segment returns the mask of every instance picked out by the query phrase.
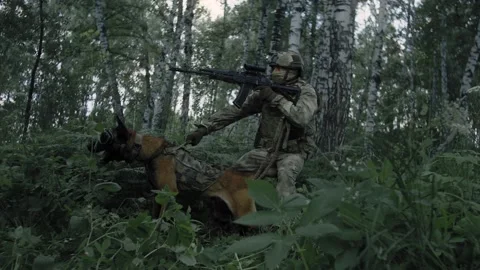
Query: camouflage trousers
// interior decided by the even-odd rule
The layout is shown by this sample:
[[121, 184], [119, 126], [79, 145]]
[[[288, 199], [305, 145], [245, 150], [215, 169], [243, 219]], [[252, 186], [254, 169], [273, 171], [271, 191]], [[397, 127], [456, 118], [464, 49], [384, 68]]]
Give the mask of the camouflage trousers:
[[[295, 183], [297, 177], [303, 168], [305, 157], [300, 153], [290, 153], [280, 152], [275, 161], [266, 174], [266, 177], [276, 177], [278, 181], [276, 189], [279, 194], [283, 197], [296, 193]], [[263, 147], [249, 151], [239, 159], [233, 166], [236, 170], [243, 171], [256, 172], [267, 157], [268, 152]]]

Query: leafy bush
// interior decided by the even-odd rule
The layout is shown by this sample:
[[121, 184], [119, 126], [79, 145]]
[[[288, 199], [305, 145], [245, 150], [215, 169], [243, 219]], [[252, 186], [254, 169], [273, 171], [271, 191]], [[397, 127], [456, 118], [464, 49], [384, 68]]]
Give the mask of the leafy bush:
[[[341, 160], [331, 161], [324, 157], [308, 161], [297, 187], [300, 192], [297, 196], [281, 199], [274, 188], [274, 182], [269, 179], [249, 181], [249, 192], [255, 198], [259, 211], [238, 219], [234, 223], [258, 227], [243, 235], [228, 233], [210, 233], [227, 229], [193, 220], [190, 208], [183, 207], [176, 201], [177, 197], [167, 190], [156, 191], [155, 200], [167, 206], [167, 210], [161, 219], [151, 219], [143, 195], [127, 194], [118, 181], [118, 171], [126, 169], [124, 163], [115, 163], [104, 166], [97, 166], [97, 157], [85, 151], [85, 143], [102, 129], [101, 125], [90, 126], [44, 134], [24, 144], [5, 144], [0, 147], [0, 205], [2, 209], [0, 223], [3, 229], [0, 233], [0, 264], [7, 269], [31, 268], [36, 269], [187, 269], [196, 268], [219, 269], [362, 269], [475, 269], [479, 267], [480, 243], [480, 207], [479, 154], [474, 151], [456, 151], [434, 156], [426, 154], [432, 143], [415, 141], [410, 144], [395, 145], [383, 160], [361, 160], [352, 156]], [[229, 152], [229, 139], [221, 136], [214, 141], [223, 145], [214, 154], [202, 148], [197, 152], [211, 162], [222, 160]], [[127, 177], [138, 177], [139, 184], [145, 182], [144, 175], [132, 173]], [[245, 149], [234, 148], [235, 153], [227, 162], [231, 162]], [[116, 200], [126, 200], [126, 196], [131, 196], [131, 204]], [[113, 201], [114, 208], [108, 206]]]

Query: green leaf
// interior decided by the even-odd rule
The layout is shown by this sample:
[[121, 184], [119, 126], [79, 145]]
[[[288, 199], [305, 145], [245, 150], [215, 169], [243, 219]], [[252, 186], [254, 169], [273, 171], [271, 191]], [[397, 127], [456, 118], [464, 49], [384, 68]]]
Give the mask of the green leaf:
[[103, 182], [105, 183], [100, 183], [94, 186], [94, 190], [97, 191], [103, 190], [109, 192], [113, 193], [121, 190], [121, 186], [118, 184], [114, 182]]
[[379, 178], [379, 182], [381, 183], [385, 183], [387, 179], [393, 175], [393, 167], [390, 161], [389, 160], [385, 160], [382, 167], [380, 172], [378, 176]]
[[253, 212], [241, 217], [233, 222], [235, 223], [243, 225], [258, 226], [262, 226], [276, 224], [281, 222], [283, 218], [283, 214], [279, 212], [273, 211], [256, 211], [258, 212]]
[[302, 217], [301, 224], [305, 225], [310, 223], [317, 219], [322, 217], [330, 213], [336, 209], [340, 204], [345, 190], [343, 187], [333, 188], [335, 189], [324, 190], [323, 194], [312, 199], [309, 204], [307, 209]]
[[133, 258], [132, 264], [133, 264], [138, 267], [138, 266], [143, 265], [143, 260], [139, 258], [135, 258], [134, 260]]
[[297, 228], [295, 231], [298, 235], [310, 237], [316, 237], [323, 236], [328, 234], [335, 233], [340, 231], [335, 225], [331, 224], [310, 224], [305, 226]]
[[351, 203], [342, 203], [339, 211], [340, 215], [344, 220], [347, 224], [362, 224], [363, 220], [361, 214], [362, 210], [356, 205]]
[[280, 201], [279, 197], [275, 188], [272, 184], [264, 180], [247, 180], [248, 189], [248, 193], [252, 196], [256, 203], [263, 207], [273, 209], [278, 208]]
[[97, 123], [94, 129], [95, 131], [100, 132], [100, 133], [104, 131], [105, 127], [102, 123]]
[[84, 249], [84, 254], [89, 257], [93, 257], [95, 254], [94, 249], [90, 246], [86, 247]]
[[71, 216], [69, 224], [70, 228], [75, 231], [83, 231], [88, 225], [88, 221], [83, 217], [75, 216]]
[[329, 189], [340, 187], [338, 182], [334, 182], [323, 179], [315, 178], [310, 178], [306, 180], [314, 185], [318, 190]]
[[303, 195], [301, 194], [294, 194], [292, 195], [287, 197], [282, 204], [282, 208], [288, 209], [295, 208], [301, 208], [306, 206], [309, 204], [310, 200]]
[[350, 250], [346, 250], [343, 254], [336, 258], [335, 263], [335, 270], [345, 270], [343, 269], [353, 268], [357, 263], [357, 249], [348, 249]]
[[162, 190], [154, 190], [153, 192], [157, 194], [155, 197], [155, 201], [159, 204], [163, 206], [166, 205], [169, 200], [177, 194], [176, 192], [172, 192], [166, 189]]
[[54, 257], [48, 256], [40, 255], [36, 257], [33, 262], [33, 270], [40, 270], [53, 269], [54, 267]]
[[265, 254], [265, 259], [266, 265], [268, 269], [273, 269], [280, 265], [282, 262], [288, 255], [291, 248], [291, 242], [280, 240], [282, 241], [275, 241], [272, 248], [268, 250]]
[[102, 244], [102, 250], [104, 251], [108, 249], [110, 247], [111, 243], [111, 242], [110, 238], [106, 237], [108, 238], [105, 238]]
[[127, 237], [123, 241], [124, 250], [127, 251], [132, 251], [136, 250], [137, 246], [131, 239]]
[[337, 241], [339, 240], [333, 237], [334, 236], [327, 235], [327, 236], [316, 239], [315, 242], [316, 244], [319, 249], [327, 254], [334, 256], [332, 257], [337, 257], [338, 255], [344, 251], [344, 247], [342, 243], [342, 241]]
[[229, 253], [246, 254], [258, 251], [265, 248], [271, 244], [274, 240], [278, 239], [278, 235], [271, 233], [266, 233], [264, 234], [258, 235], [245, 238], [235, 242], [224, 251], [224, 253]]
[[183, 253], [182, 255], [181, 253], [179, 257], [178, 255], [178, 260], [179, 260], [183, 263], [188, 266], [194, 266], [197, 262], [195, 258], [195, 257], [190, 254], [187, 254]]
[[23, 235], [24, 230], [22, 226], [20, 226], [16, 228], [14, 232], [14, 235], [15, 239], [21, 239]]
[[340, 239], [347, 241], [358, 241], [362, 239], [363, 235], [364, 234], [360, 231], [356, 231], [352, 229], [344, 229], [334, 234], [334, 236]]

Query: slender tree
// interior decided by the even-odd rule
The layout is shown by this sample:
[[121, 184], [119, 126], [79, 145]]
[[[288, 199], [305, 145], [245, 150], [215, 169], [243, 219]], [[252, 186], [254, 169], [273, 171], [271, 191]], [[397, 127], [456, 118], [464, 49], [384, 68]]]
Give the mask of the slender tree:
[[111, 93], [114, 112], [122, 119], [124, 119], [123, 110], [121, 103], [118, 87], [117, 77], [113, 61], [113, 56], [110, 51], [106, 25], [105, 19], [104, 8], [105, 4], [104, 0], [95, 0], [95, 14], [97, 29], [99, 33], [101, 46], [104, 54], [105, 64], [105, 68], [108, 76], [108, 80], [109, 92]]
[[289, 44], [289, 50], [300, 53], [300, 43], [302, 28], [302, 13], [304, 10], [304, 5], [303, 0], [294, 0], [292, 4], [293, 8], [293, 12], [291, 21], [290, 25]]
[[[174, 66], [176, 63], [178, 52], [180, 48], [181, 40], [176, 37], [180, 37], [181, 33], [179, 28], [181, 24], [181, 20], [183, 12], [183, 0], [172, 0], [172, 6], [169, 13], [167, 26], [166, 37], [167, 41], [163, 47], [156, 68], [159, 68], [157, 75], [162, 75], [162, 78], [157, 80], [159, 80], [159, 92], [157, 100], [155, 100], [154, 113], [152, 124], [153, 128], [157, 130], [161, 135], [165, 132], [170, 114], [172, 103], [173, 80], [175, 74], [168, 70], [168, 66]], [[176, 29], [174, 20], [177, 14], [177, 27]]]
[[[241, 63], [242, 66], [247, 63], [248, 55], [250, 44], [250, 33], [251, 29], [252, 19], [254, 13], [253, 12], [249, 14], [248, 18], [245, 23], [244, 31], [243, 36], [244, 34], [243, 51]], [[254, 1], [252, 0], [248, 0], [248, 5], [250, 10], [254, 10]]]
[[468, 108], [466, 100], [467, 90], [471, 89], [471, 84], [473, 77], [475, 73], [476, 66], [478, 63], [480, 52], [480, 20], [479, 18], [477, 29], [470, 52], [463, 74], [461, 82], [460, 93], [462, 100], [462, 104], [468, 113]]
[[44, 35], [44, 23], [43, 4], [43, 0], [39, 0], [39, 12], [40, 24], [39, 39], [37, 53], [34, 65], [32, 69], [30, 81], [30, 85], [28, 93], [27, 102], [25, 112], [25, 118], [23, 132], [23, 138], [25, 141], [27, 134], [30, 120], [33, 94], [35, 90], [35, 82], [36, 74], [40, 61], [42, 53], [42, 47]]
[[387, 21], [387, 0], [380, 0], [380, 4], [377, 19], [377, 27], [375, 37], [373, 54], [371, 61], [371, 71], [368, 89], [367, 110], [367, 118], [365, 128], [365, 145], [367, 153], [371, 154], [371, 146], [370, 142], [374, 132], [377, 101], [377, 96], [380, 91], [381, 74], [382, 66], [382, 55], [383, 43]]
[[[320, 30], [320, 39], [316, 54], [316, 58], [315, 67], [312, 73], [311, 80], [312, 87], [316, 88], [319, 108], [316, 126], [319, 131], [323, 130], [323, 120], [326, 119], [327, 104], [330, 90], [332, 84], [331, 69], [332, 58], [331, 55], [331, 42], [330, 38], [332, 29], [331, 28], [333, 17], [334, 4], [328, 0], [323, 2], [323, 21]], [[317, 131], [317, 144], [320, 144], [322, 139], [325, 134]]]
[[448, 84], [447, 63], [447, 43], [446, 34], [445, 34], [447, 30], [446, 20], [446, 16], [443, 14], [441, 19], [442, 33], [440, 49], [441, 61], [441, 87], [442, 91], [441, 91], [443, 99], [444, 102], [448, 101]]
[[357, 5], [357, 0], [338, 0], [333, 2], [333, 11], [332, 30], [330, 33], [331, 58], [332, 56], [331, 68], [332, 74], [331, 85], [328, 89], [328, 99], [322, 123], [321, 148], [325, 151], [331, 151], [335, 149], [343, 143], [345, 137], [345, 133], [350, 105], [350, 99], [352, 87], [352, 64], [354, 33], [355, 10]]
[[[192, 37], [192, 28], [194, 16], [194, 12], [197, 0], [187, 0], [185, 15], [185, 35], [184, 52], [185, 56], [183, 64], [183, 68], [187, 69], [191, 67], [193, 50]], [[187, 73], [183, 75], [184, 81], [184, 87], [182, 100], [181, 121], [181, 132], [185, 133], [187, 127], [188, 119], [188, 114], [190, 102], [191, 78], [190, 74]]]
[[268, 18], [267, 8], [268, 8], [267, 0], [262, 0], [260, 9], [261, 13], [259, 23], [258, 25], [256, 51], [256, 58], [255, 56], [256, 62], [254, 63], [258, 66], [262, 66], [265, 65], [265, 60], [266, 42], [266, 41]]
[[[266, 61], [270, 61], [273, 57], [277, 55], [278, 51], [281, 49], [282, 33], [282, 28], [283, 22], [285, 18], [286, 2], [286, 0], [278, 0], [277, 2], [277, 6], [275, 12], [275, 18], [272, 27], [272, 32], [270, 44], [270, 50], [268, 56], [268, 60]], [[267, 69], [267, 74], [271, 74], [271, 68], [268, 64]]]

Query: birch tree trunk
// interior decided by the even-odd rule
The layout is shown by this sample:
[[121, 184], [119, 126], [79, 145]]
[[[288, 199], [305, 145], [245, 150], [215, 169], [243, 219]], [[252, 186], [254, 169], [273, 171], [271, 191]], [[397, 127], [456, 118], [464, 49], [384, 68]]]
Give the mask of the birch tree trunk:
[[464, 108], [467, 113], [468, 111], [468, 106], [466, 100], [467, 90], [471, 89], [471, 84], [473, 77], [475, 73], [476, 65], [477, 65], [480, 53], [480, 19], [477, 28], [477, 32], [475, 36], [474, 40], [466, 66], [464, 72], [461, 83], [460, 91], [461, 103]]
[[[186, 69], [190, 68], [192, 63], [193, 48], [192, 41], [192, 29], [194, 16], [194, 12], [197, 0], [187, 0], [187, 4], [185, 14], [185, 40], [184, 49], [185, 57], [183, 65], [183, 68]], [[182, 100], [181, 119], [181, 132], [185, 134], [188, 122], [188, 114], [190, 103], [191, 80], [191, 76], [189, 73], [185, 73], [183, 79], [184, 77], [184, 88]]]
[[293, 0], [292, 7], [293, 5], [293, 12], [291, 21], [290, 25], [289, 44], [289, 50], [295, 52], [300, 53], [299, 48], [300, 50], [300, 44], [302, 25], [302, 12], [304, 11], [303, 4], [303, 0]]
[[151, 94], [151, 99], [153, 103], [153, 114], [150, 128], [152, 129], [156, 128], [160, 120], [160, 116], [162, 112], [162, 105], [161, 99], [162, 83], [165, 79], [166, 73], [166, 50], [165, 46], [162, 46], [161, 51], [157, 57], [156, 55], [155, 62], [155, 66], [153, 76], [153, 88]]
[[409, 90], [409, 104], [408, 109], [410, 113], [411, 119], [414, 119], [416, 114], [416, 100], [415, 77], [414, 50], [414, 39], [413, 35], [414, 19], [414, 0], [408, 0], [407, 7], [407, 24], [406, 39], [405, 66], [410, 85]]
[[332, 151], [342, 144], [345, 136], [345, 132], [350, 104], [350, 99], [352, 87], [352, 60], [353, 48], [355, 11], [357, 2], [356, 0], [336, 0], [333, 5], [334, 6], [331, 36], [332, 76], [331, 80], [332, 84], [329, 90], [327, 104], [322, 125], [322, 131], [325, 133], [320, 137], [321, 141], [320, 147], [325, 151]]
[[[252, 15], [250, 15], [245, 24], [244, 32], [244, 36], [243, 51], [241, 63], [242, 66], [247, 63], [248, 59], [248, 55], [250, 44], [250, 33], [251, 29]], [[249, 9], [253, 11], [254, 9], [254, 0], [248, 0]]]
[[381, 78], [380, 74], [382, 67], [382, 57], [383, 42], [385, 33], [385, 29], [387, 24], [386, 14], [387, 6], [387, 0], [380, 0], [380, 5], [377, 20], [377, 27], [374, 44], [374, 49], [372, 58], [371, 63], [371, 72], [368, 89], [367, 108], [367, 115], [365, 131], [365, 146], [367, 153], [371, 154], [371, 146], [370, 142], [372, 137], [373, 137], [375, 125], [376, 106], [377, 104], [377, 96], [380, 89]]
[[[272, 36], [270, 44], [270, 49], [267, 62], [268, 61], [269, 61], [275, 56], [276, 56], [280, 48], [281, 44], [282, 24], [285, 18], [286, 0], [278, 0], [276, 9], [275, 14], [275, 18], [272, 27]], [[267, 73], [266, 71], [267, 76], [271, 74], [271, 69], [270, 65], [267, 65]]]
[[[307, 67], [307, 74], [313, 75], [315, 72], [315, 64], [317, 64], [312, 61], [314, 60], [317, 54], [317, 42], [318, 44], [317, 35], [318, 30], [317, 27], [317, 18], [319, 11], [319, 1], [321, 0], [313, 0], [311, 4], [312, 6], [310, 14], [310, 20], [311, 18], [310, 25], [311, 23], [309, 45], [308, 43], [310, 57], [304, 60]], [[312, 76], [310, 76], [310, 80], [313, 81]]]
[[318, 104], [319, 111], [316, 118], [317, 136], [316, 141], [320, 146], [322, 135], [323, 125], [323, 121], [326, 117], [325, 115], [327, 107], [328, 98], [332, 83], [331, 78], [331, 62], [332, 62], [330, 41], [334, 7], [331, 0], [323, 1], [323, 8], [324, 12], [323, 17], [323, 21], [320, 30], [320, 39], [316, 54], [316, 60], [315, 67], [312, 73], [311, 80], [311, 84], [317, 92]]
[[264, 66], [265, 64], [265, 60], [266, 42], [267, 26], [268, 22], [267, 5], [268, 7], [267, 0], [262, 0], [261, 5], [261, 15], [257, 32], [258, 34], [257, 42], [256, 59], [255, 65], [260, 66]]
[[142, 124], [142, 128], [143, 130], [147, 130], [151, 128], [151, 116], [153, 109], [153, 99], [151, 86], [150, 71], [149, 55], [147, 46], [145, 46], [145, 51], [144, 58], [142, 62], [143, 67], [145, 70], [145, 74], [144, 78], [145, 82], [146, 104], [143, 116]]
[[30, 81], [30, 85], [27, 98], [27, 102], [25, 112], [25, 119], [22, 136], [22, 140], [25, 140], [27, 135], [31, 115], [32, 101], [33, 97], [33, 93], [35, 90], [35, 82], [36, 72], [38, 68], [41, 58], [43, 42], [44, 34], [44, 27], [43, 4], [43, 0], [39, 0], [39, 6], [40, 28], [39, 39], [37, 53], [34, 65], [32, 69]]
[[[168, 38], [167, 46], [164, 46], [164, 51], [166, 51], [166, 58], [165, 58], [167, 65], [160, 67], [166, 76], [164, 78], [161, 83], [161, 87], [159, 95], [159, 101], [155, 107], [153, 127], [158, 131], [159, 135], [164, 135], [172, 108], [172, 99], [175, 74], [168, 70], [168, 66], [175, 66], [176, 64], [178, 54], [181, 44], [180, 38], [183, 20], [182, 21], [183, 7], [183, 0], [173, 0], [171, 11], [170, 9], [168, 32], [167, 38]], [[176, 27], [174, 27], [174, 20], [176, 11], [177, 13], [177, 18]]]
[[104, 0], [95, 0], [95, 13], [97, 29], [99, 31], [100, 41], [103, 51], [105, 59], [105, 66], [108, 78], [108, 88], [111, 93], [114, 112], [124, 121], [123, 109], [121, 103], [116, 74], [113, 62], [113, 57], [109, 49], [109, 45], [106, 28], [105, 21], [104, 7], [105, 3]]
[[[440, 52], [441, 56], [441, 90], [442, 94], [443, 102], [447, 102], [448, 100], [448, 88], [447, 67], [447, 47], [446, 34], [444, 33], [443, 32], [442, 36]], [[446, 16], [442, 14], [442, 29], [443, 31], [447, 31], [446, 20]]]

